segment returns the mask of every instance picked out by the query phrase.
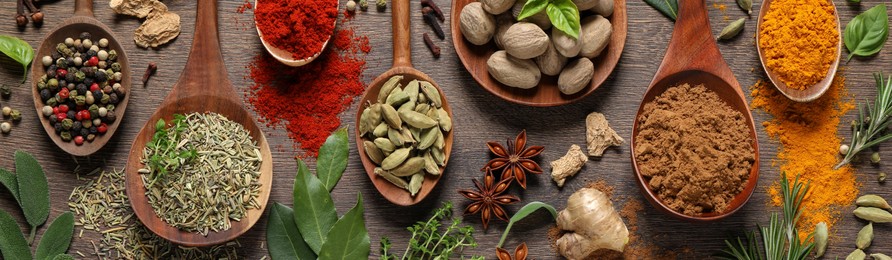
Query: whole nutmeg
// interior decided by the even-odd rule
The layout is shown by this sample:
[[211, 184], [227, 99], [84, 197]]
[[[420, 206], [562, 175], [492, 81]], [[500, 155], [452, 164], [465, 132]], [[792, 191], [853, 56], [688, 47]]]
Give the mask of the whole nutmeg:
[[28, 21], [26, 17], [24, 15], [20, 14], [16, 16], [16, 22], [17, 26], [23, 26], [27, 25]]
[[495, 32], [495, 20], [493, 16], [483, 10], [482, 4], [478, 2], [474, 2], [465, 6], [460, 13], [460, 31], [468, 41], [475, 45], [482, 45], [488, 43]]
[[499, 49], [504, 49], [502, 41], [503, 41], [505, 32], [515, 23], [514, 17], [509, 13], [503, 13], [495, 17], [496, 23], [496, 30], [493, 36], [493, 40], [496, 45]]
[[519, 59], [507, 54], [503, 49], [492, 54], [487, 61], [488, 72], [498, 81], [508, 86], [526, 89], [532, 88], [536, 86], [541, 78], [541, 72], [535, 63], [531, 60]]
[[560, 74], [562, 70], [566, 64], [568, 59], [559, 53], [555, 48], [551, 42], [549, 42], [546, 52], [539, 56], [534, 59], [538, 67], [542, 74], [553, 76]]
[[31, 20], [36, 24], [40, 24], [42, 23], [44, 18], [44, 14], [42, 12], [38, 11], [36, 12], [31, 14]]
[[[562, 55], [569, 58], [574, 57], [578, 55], [581, 49], [582, 45], [578, 39], [575, 39], [562, 31], [556, 28], [552, 28], [551, 33], [552, 31], [551, 38], [553, 43], [556, 50]], [[582, 31], [580, 31], [579, 39], [583, 38]]]
[[[530, 22], [535, 24], [544, 30], [548, 30], [552, 27], [551, 23], [545, 11], [540, 12], [535, 14], [522, 20], [524, 22]], [[512, 8], [512, 13], [514, 17], [518, 17], [522, 9], [526, 2], [526, 0], [517, 0]]]
[[590, 10], [596, 13], [605, 17], [608, 17], [612, 15], [614, 7], [614, 0], [573, 0], [572, 2], [575, 4], [580, 12], [584, 10]]
[[540, 28], [534, 24], [525, 22], [520, 22], [510, 26], [503, 36], [502, 43], [507, 53], [515, 57], [522, 59], [529, 59], [534, 58], [544, 53], [547, 49], [550, 41], [547, 34]]
[[580, 58], [570, 62], [560, 74], [558, 80], [558, 85], [559, 89], [563, 94], [570, 95], [575, 94], [587, 86], [592, 79], [594, 72], [594, 66], [590, 59], [586, 58]]
[[611, 39], [612, 31], [612, 27], [609, 21], [605, 17], [598, 15], [583, 18], [581, 22], [581, 38], [582, 44], [580, 52], [580, 55], [587, 58], [593, 58], [598, 56], [606, 47]]
[[508, 10], [512, 8], [516, 0], [480, 0], [483, 6], [483, 9], [491, 14], [496, 15], [503, 13]]

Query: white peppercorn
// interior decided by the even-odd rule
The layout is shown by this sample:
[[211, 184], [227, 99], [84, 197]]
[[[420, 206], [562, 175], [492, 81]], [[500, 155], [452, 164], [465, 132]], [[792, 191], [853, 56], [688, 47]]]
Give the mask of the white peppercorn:
[[12, 111], [12, 109], [10, 107], [6, 106], [2, 108], [2, 115], [5, 117], [9, 117]]
[[93, 45], [91, 40], [89, 39], [83, 39], [82, 42], [82, 46], [85, 48], [91, 48]]
[[75, 66], [81, 66], [83, 64], [83, 60], [82, 58], [78, 56], [79, 57], [75, 57], [73, 60]]
[[42, 109], [42, 114], [46, 117], [52, 116], [53, 114], [53, 108], [50, 106], [44, 106]]
[[101, 38], [98, 43], [101, 48], [105, 48], [109, 46], [108, 45], [109, 42], [107, 38]]
[[11, 131], [11, 124], [8, 122], [2, 122], [4, 123], [0, 123], [0, 131], [2, 131], [2, 133], [7, 134]]
[[108, 56], [108, 52], [105, 50], [100, 50], [99, 52], [98, 50], [97, 56], [100, 61], [103, 61], [107, 60]]
[[72, 47], [73, 46], [75, 42], [74, 39], [69, 37], [64, 40], [65, 45], [69, 47]]
[[92, 120], [92, 124], [97, 126], [100, 125], [102, 124], [100, 123], [102, 123], [100, 118], [96, 118]]
[[100, 50], [98, 46], [96, 45], [94, 45], [90, 47], [89, 50], [91, 50], [95, 52], [98, 52]]
[[121, 72], [116, 72], [113, 74], [115, 82], [120, 82], [123, 76]]
[[356, 8], [356, 2], [352, 0], [351, 0], [347, 2], [346, 7], [347, 11], [352, 12], [354, 12]]
[[847, 145], [844, 144], [839, 147], [839, 153], [842, 155], [846, 155], [848, 152], [850, 148], [848, 145]]
[[41, 61], [42, 61], [43, 66], [49, 66], [53, 64], [54, 62], [51, 56], [44, 56]]
[[105, 117], [107, 114], [107, 110], [108, 112], [107, 108], [103, 107], [101, 107], [98, 109], [98, 113], [100, 117]]

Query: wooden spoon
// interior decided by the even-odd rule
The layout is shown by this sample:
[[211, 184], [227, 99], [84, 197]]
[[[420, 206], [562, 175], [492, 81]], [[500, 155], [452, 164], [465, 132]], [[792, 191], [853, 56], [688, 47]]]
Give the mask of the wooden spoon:
[[446, 164], [440, 167], [440, 175], [434, 175], [426, 174], [421, 190], [413, 197], [407, 191], [392, 184], [385, 179], [375, 174], [374, 169], [378, 166], [368, 158], [363, 147], [363, 139], [359, 131], [359, 119], [363, 110], [363, 104], [370, 102], [377, 102], [378, 93], [383, 84], [391, 77], [397, 75], [404, 75], [402, 86], [412, 80], [420, 80], [427, 81], [436, 87], [442, 99], [442, 107], [455, 122], [453, 114], [444, 94], [437, 84], [426, 74], [413, 68], [411, 62], [409, 4], [409, 0], [394, 0], [392, 10], [393, 51], [393, 65], [391, 69], [385, 72], [372, 81], [362, 97], [356, 118], [355, 138], [362, 162], [369, 177], [381, 195], [394, 204], [408, 206], [416, 204], [424, 199], [436, 185], [443, 174], [451, 152], [453, 141], [453, 133], [456, 129], [455, 125], [445, 136], [445, 144], [444, 151]]
[[[217, 0], [199, 0], [198, 4], [193, 44], [188, 60], [179, 80], [168, 95], [139, 132], [131, 147], [126, 168], [126, 186], [131, 205], [139, 220], [154, 233], [175, 243], [187, 246], [207, 246], [219, 244], [232, 240], [244, 233], [254, 225], [263, 213], [269, 196], [273, 171], [273, 165], [268, 142], [248, 111], [244, 109], [228, 78], [220, 50], [217, 26]], [[261, 189], [258, 201], [261, 208], [249, 210], [241, 221], [233, 221], [230, 229], [219, 232], [210, 232], [206, 237], [196, 233], [183, 231], [169, 225], [160, 219], [149, 204], [145, 195], [146, 190], [138, 170], [144, 166], [141, 161], [146, 143], [150, 141], [155, 131], [155, 123], [161, 118], [169, 122], [175, 114], [184, 114], [193, 112], [212, 112], [220, 114], [242, 125], [248, 130], [260, 149], [262, 158], [260, 181]]]
[[[293, 67], [297, 67], [305, 65], [309, 63], [318, 57], [326, 47], [330, 39], [333, 32], [329, 33], [329, 38], [323, 43], [321, 48], [316, 52], [312, 56], [298, 59], [294, 58], [292, 53], [274, 46], [266, 42], [264, 39], [260, 28], [255, 25], [257, 32], [262, 44], [269, 54], [271, 54], [275, 59], [284, 64]], [[256, 8], [260, 0], [255, 0], [254, 7]], [[335, 9], [339, 10], [339, 3]], [[335, 19], [335, 26], [337, 22], [337, 19]], [[280, 1], [278, 0], [271, 0], [274, 1]], [[301, 36], [295, 36], [298, 37], [303, 37]]]
[[[840, 29], [839, 15], [835, 6], [831, 0], [828, 0], [834, 9], [834, 15], [836, 19], [836, 29], [839, 34], [835, 57], [825, 77], [819, 82], [814, 85], [802, 90], [790, 88], [779, 78], [777, 74], [766, 66], [765, 55], [759, 43], [759, 32], [756, 33], [756, 44], [761, 64], [773, 85], [784, 95], [793, 101], [802, 102], [808, 102], [817, 99], [827, 91], [832, 83], [838, 68], [841, 55], [842, 45], [842, 32]], [[772, 0], [764, 0], [761, 6], [758, 19], [757, 30], [761, 30], [762, 23], [765, 15], [769, 10]]]
[[74, 16], [65, 20], [45, 37], [38, 49], [31, 67], [32, 95], [38, 116], [47, 134], [59, 148], [70, 154], [77, 156], [88, 156], [98, 151], [109, 141], [116, 131], [125, 114], [130, 95], [128, 92], [116, 105], [115, 112], [118, 118], [109, 125], [106, 134], [98, 135], [93, 142], [86, 142], [82, 145], [77, 145], [72, 141], [63, 141], [60, 135], [56, 133], [53, 125], [49, 123], [48, 118], [43, 116], [42, 109], [45, 105], [37, 89], [37, 79], [46, 74], [41, 60], [43, 56], [51, 55], [55, 50], [56, 44], [64, 42], [65, 37], [77, 38], [81, 32], [89, 32], [92, 36], [92, 40], [97, 43], [100, 38], [107, 38], [109, 42], [109, 49], [117, 52], [117, 60], [122, 66], [122, 71], [126, 73], [120, 83], [123, 88], [129, 92], [131, 88], [131, 72], [129, 63], [124, 49], [116, 39], [111, 29], [94, 18], [93, 13], [93, 0], [76, 0]]
[[[631, 157], [639, 187], [653, 206], [665, 213], [683, 220], [695, 222], [705, 222], [718, 220], [731, 215], [741, 208], [749, 199], [757, 184], [759, 172], [759, 164], [758, 141], [749, 107], [739, 84], [730, 69], [721, 56], [710, 29], [705, 0], [685, 0], [679, 2], [678, 19], [666, 54], [639, 107], [634, 123], [631, 141]], [[648, 179], [641, 175], [636, 158], [636, 138], [638, 134], [638, 118], [642, 113], [644, 106], [669, 88], [685, 83], [694, 85], [701, 84], [717, 94], [723, 101], [743, 115], [748, 125], [754, 151], [754, 162], [744, 190], [735, 196], [724, 213], [708, 213], [698, 216], [689, 216], [670, 208], [662, 202], [650, 188]]]

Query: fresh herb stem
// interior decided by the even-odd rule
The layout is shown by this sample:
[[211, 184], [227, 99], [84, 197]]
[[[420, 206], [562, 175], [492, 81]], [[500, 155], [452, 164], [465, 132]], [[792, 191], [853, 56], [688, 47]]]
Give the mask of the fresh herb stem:
[[[399, 257], [390, 252], [392, 245], [386, 237], [381, 240], [381, 255], [380, 259], [384, 260], [399, 259], [454, 259], [463, 257], [450, 257], [456, 252], [460, 252], [467, 247], [476, 247], [477, 245], [473, 237], [474, 227], [465, 226], [461, 227], [461, 219], [451, 217], [452, 204], [447, 202], [440, 208], [435, 211], [432, 217], [425, 222], [420, 221], [406, 229], [413, 234], [408, 241], [408, 244], [403, 254]], [[451, 220], [450, 224], [444, 227], [441, 223], [446, 220]], [[483, 259], [479, 257], [473, 257], [470, 259]]]
[[34, 238], [35, 240], [36, 231], [37, 227], [35, 226], [31, 226], [30, 232], [28, 240], [28, 244], [30, 245], [33, 244]]
[[[892, 133], [882, 134], [892, 123], [892, 89], [892, 75], [884, 81], [884, 77], [882, 73], [875, 73], [874, 76], [876, 80], [877, 94], [876, 99], [873, 105], [869, 103], [858, 107], [859, 116], [853, 128], [853, 132], [849, 150], [841, 161], [833, 169], [837, 169], [851, 162], [858, 153], [890, 139], [892, 139]], [[865, 109], [867, 114], [865, 115]]]

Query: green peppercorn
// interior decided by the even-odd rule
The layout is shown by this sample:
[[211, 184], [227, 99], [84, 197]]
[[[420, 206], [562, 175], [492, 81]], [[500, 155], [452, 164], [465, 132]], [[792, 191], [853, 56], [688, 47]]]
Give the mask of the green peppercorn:
[[46, 101], [46, 103], [47, 105], [53, 107], [57, 105], [58, 103], [57, 99], [53, 98], [51, 98]]
[[37, 84], [38, 90], [42, 90], [47, 88], [46, 82], [38, 82]]
[[878, 175], [878, 182], [880, 183], [884, 183], [886, 179], [886, 173], [882, 172], [881, 171]]
[[94, 134], [89, 134], [86, 139], [87, 139], [87, 141], [91, 142], [95, 140], [96, 135]]
[[75, 78], [76, 82], [83, 82], [86, 77], [85, 73], [79, 70], [75, 72]]
[[21, 113], [20, 111], [16, 109], [12, 109], [10, 113], [10, 116], [13, 122], [17, 122], [21, 121]]
[[57, 51], [64, 56], [68, 57], [73, 55], [73, 52], [69, 49], [68, 45], [67, 47], [64, 43], [58, 43], [56, 47], [56, 51]]
[[61, 123], [64, 130], [69, 130], [72, 128], [73, 124], [73, 120], [69, 118], [65, 118], [67, 119], [63, 119]]
[[879, 152], [873, 152], [870, 159], [872, 163], [877, 164], [881, 161], [880, 155]]
[[11, 96], [11, 90], [10, 86], [4, 84], [0, 84], [0, 96], [7, 99]]
[[359, 0], [359, 6], [362, 11], [367, 11], [368, 7], [368, 3], [367, 0]]
[[108, 52], [108, 56], [107, 60], [111, 61], [115, 61], [117, 57], [117, 54], [115, 50], [111, 50], [109, 51]]
[[[68, 131], [62, 131], [60, 134], [60, 136], [64, 142], [65, 140], [66, 142], [71, 141], [72, 137], [71, 133]], [[66, 120], [68, 120], [67, 118]]]
[[377, 0], [376, 3], [377, 9], [379, 12], [383, 12], [386, 8], [387, 3], [386, 0]]
[[111, 70], [113, 70], [115, 72], [121, 72], [121, 64], [117, 62], [115, 62], [110, 65]]
[[59, 87], [59, 83], [57, 79], [56, 78], [52, 78], [47, 81], [47, 86], [52, 89], [58, 88]]
[[100, 98], [100, 103], [103, 104], [108, 104], [110, 101], [110, 95], [103, 95], [101, 99]]
[[86, 97], [83, 95], [78, 95], [80, 96], [76, 96], [74, 100], [77, 105], [80, 106], [86, 105]]
[[67, 60], [64, 58], [58, 58], [56, 62], [56, 66], [59, 68], [63, 68], [63, 69], [68, 67]]

